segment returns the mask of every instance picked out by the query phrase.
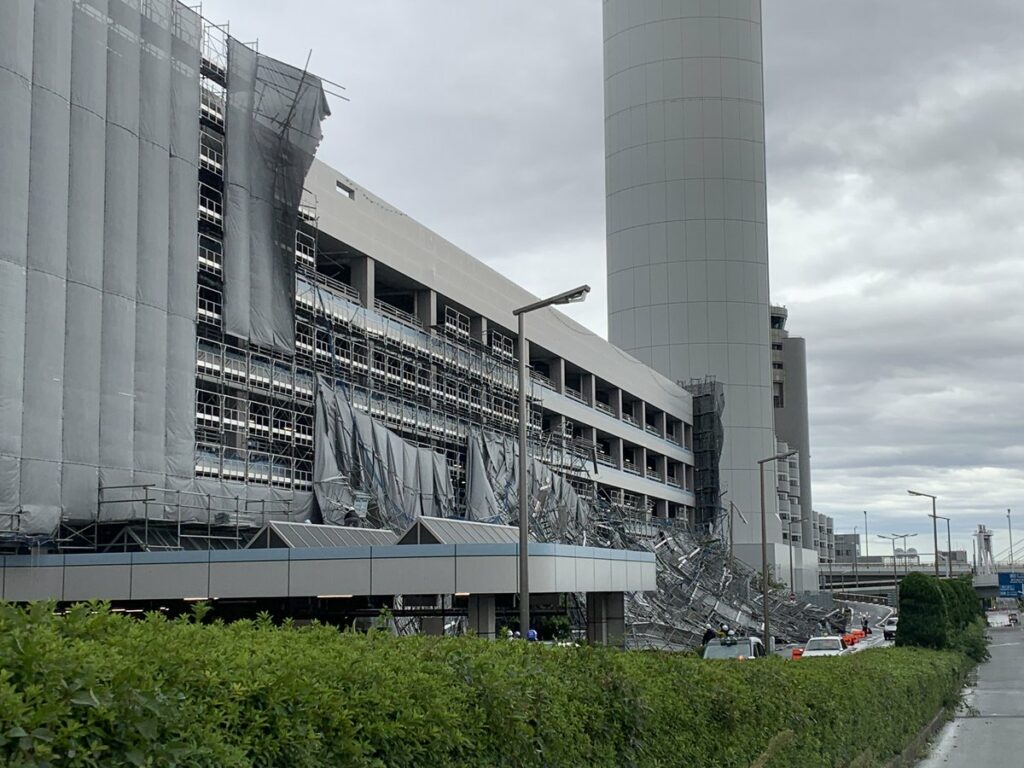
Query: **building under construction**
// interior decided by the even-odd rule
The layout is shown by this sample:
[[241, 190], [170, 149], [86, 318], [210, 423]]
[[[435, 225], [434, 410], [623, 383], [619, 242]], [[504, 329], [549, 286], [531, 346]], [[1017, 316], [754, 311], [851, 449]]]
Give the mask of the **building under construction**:
[[[0, 10], [0, 335], [0, 543], [8, 553], [146, 552], [245, 548], [273, 520], [406, 530], [422, 515], [506, 523], [518, 518], [516, 334], [512, 311], [536, 298], [314, 157], [333, 87], [309, 72], [258, 53], [177, 0], [48, 2], [16, 0]], [[697, 510], [692, 397], [680, 387], [561, 314], [548, 308], [528, 315], [531, 482], [534, 535], [542, 541], [621, 544], [676, 553], [715, 538], [704, 503]], [[643, 604], [649, 633], [678, 632], [715, 612], [719, 588], [683, 582], [705, 577], [673, 560], [673, 593]]]

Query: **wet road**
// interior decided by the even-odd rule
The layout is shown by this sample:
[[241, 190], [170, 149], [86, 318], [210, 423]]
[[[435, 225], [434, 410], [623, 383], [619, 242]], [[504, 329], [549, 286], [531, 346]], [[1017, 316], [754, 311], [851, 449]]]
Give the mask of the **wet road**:
[[917, 768], [974, 768], [1024, 765], [1024, 632], [1019, 628], [990, 629], [991, 643], [989, 647], [992, 658], [977, 669], [977, 682], [967, 691], [964, 704], [953, 720], [945, 726], [935, 740], [929, 755], [917, 764]]

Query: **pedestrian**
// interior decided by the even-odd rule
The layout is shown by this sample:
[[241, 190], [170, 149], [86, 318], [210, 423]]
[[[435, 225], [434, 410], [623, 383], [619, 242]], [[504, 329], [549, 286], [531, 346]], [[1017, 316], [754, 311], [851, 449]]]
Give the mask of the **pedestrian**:
[[717, 637], [717, 634], [712, 625], [708, 623], [704, 632], [702, 640], [702, 645], [706, 645]]

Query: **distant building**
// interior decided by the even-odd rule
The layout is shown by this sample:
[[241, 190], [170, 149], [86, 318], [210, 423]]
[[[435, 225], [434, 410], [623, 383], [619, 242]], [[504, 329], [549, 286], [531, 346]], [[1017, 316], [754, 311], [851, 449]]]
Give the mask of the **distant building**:
[[[803, 510], [813, 510], [809, 431], [805, 342], [803, 338], [791, 336], [787, 330], [788, 310], [782, 306], [772, 306], [770, 314], [771, 356], [771, 372], [775, 427], [777, 438], [799, 451], [800, 505]], [[808, 514], [803, 521], [803, 540], [809, 544], [817, 537], [812, 518]]]
[[860, 538], [859, 534], [834, 534], [835, 559], [834, 562], [839, 563], [852, 563], [860, 557]]

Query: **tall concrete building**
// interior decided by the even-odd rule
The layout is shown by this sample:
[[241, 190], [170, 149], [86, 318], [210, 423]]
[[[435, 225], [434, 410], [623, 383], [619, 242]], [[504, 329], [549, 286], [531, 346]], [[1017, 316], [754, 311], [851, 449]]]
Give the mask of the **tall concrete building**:
[[[657, 3], [632, 0], [604, 0], [604, 24], [608, 301], [610, 341], [671, 379], [683, 381], [712, 375], [725, 384], [724, 443], [721, 459], [721, 485], [751, 523], [736, 528], [737, 554], [749, 562], [760, 561], [758, 460], [775, 453], [768, 316], [768, 269], [760, 1], [756, 0], [666, 0]], [[764, 469], [769, 542], [783, 541], [770, 465]]]
[[[808, 513], [814, 509], [812, 499], [805, 339], [791, 335], [787, 329], [788, 311], [784, 306], [772, 306], [770, 312], [771, 364], [772, 392], [776, 433], [779, 439], [798, 451], [800, 478], [800, 508]], [[816, 537], [811, 515], [806, 514], [803, 523], [803, 539], [809, 547]]]

